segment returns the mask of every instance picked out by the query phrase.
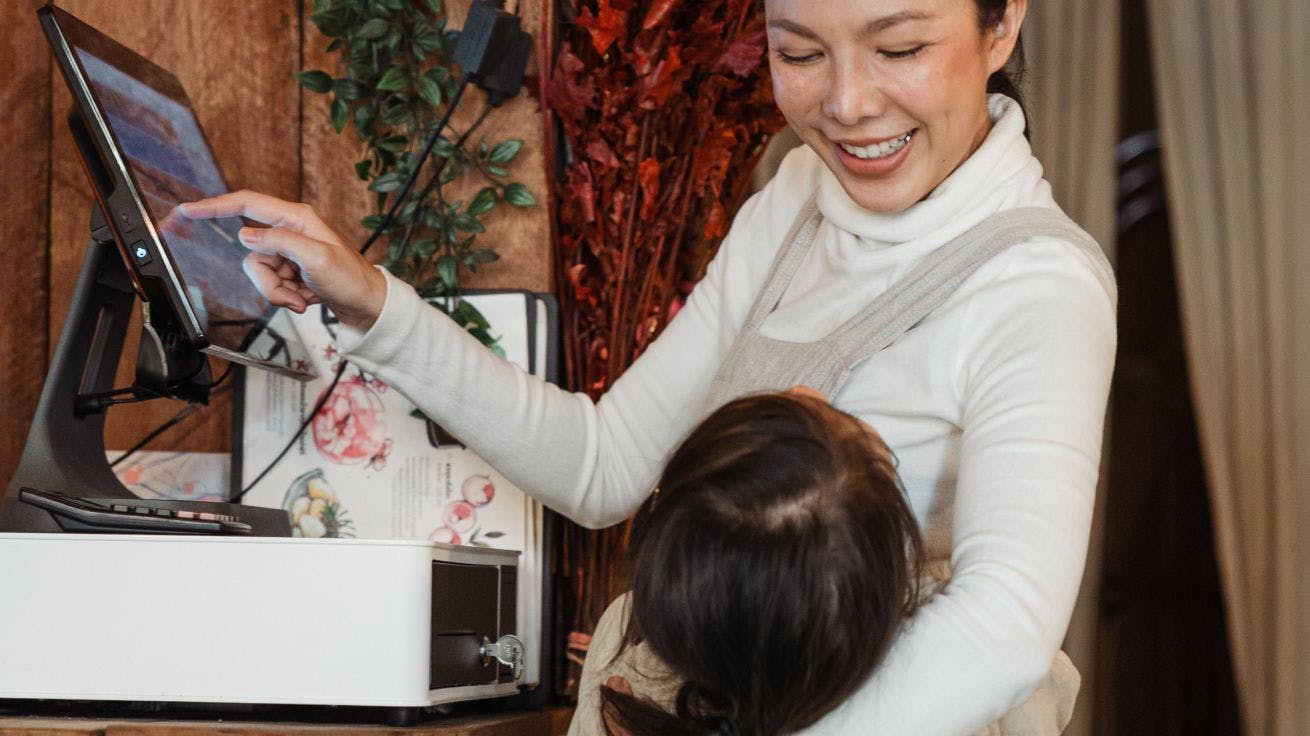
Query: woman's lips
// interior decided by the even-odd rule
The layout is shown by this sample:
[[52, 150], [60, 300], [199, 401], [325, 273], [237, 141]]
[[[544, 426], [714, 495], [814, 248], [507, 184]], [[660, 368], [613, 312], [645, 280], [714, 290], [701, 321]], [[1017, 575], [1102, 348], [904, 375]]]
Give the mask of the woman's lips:
[[[849, 142], [829, 141], [838, 159], [847, 170], [858, 176], [886, 176], [895, 171], [906, 159], [916, 140], [917, 128], [903, 135], [874, 144], [856, 145]], [[874, 153], [876, 157], [862, 158], [847, 150], [847, 146], [854, 148], [861, 148], [865, 154]], [[878, 156], [875, 154], [891, 149], [887, 154]]]

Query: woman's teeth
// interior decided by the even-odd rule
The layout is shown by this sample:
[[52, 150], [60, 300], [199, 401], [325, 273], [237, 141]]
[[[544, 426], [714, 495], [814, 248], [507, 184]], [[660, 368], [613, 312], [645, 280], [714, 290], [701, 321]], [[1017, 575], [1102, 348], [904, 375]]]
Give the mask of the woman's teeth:
[[892, 154], [904, 147], [911, 139], [915, 131], [911, 130], [902, 136], [880, 143], [862, 147], [840, 144], [841, 148], [849, 154], [861, 159], [875, 159], [884, 157]]

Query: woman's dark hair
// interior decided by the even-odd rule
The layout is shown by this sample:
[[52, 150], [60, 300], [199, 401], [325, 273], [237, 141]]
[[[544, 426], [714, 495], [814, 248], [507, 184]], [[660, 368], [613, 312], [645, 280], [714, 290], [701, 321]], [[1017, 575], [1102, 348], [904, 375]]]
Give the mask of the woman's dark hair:
[[850, 696], [879, 663], [899, 625], [915, 606], [922, 545], [915, 522], [898, 483], [891, 454], [867, 425], [815, 398], [788, 393], [751, 396], [726, 404], [693, 430], [668, 461], [658, 490], [638, 514], [632, 546], [633, 590], [623, 648], [644, 642], [682, 681], [675, 715], [646, 700], [602, 686], [602, 710], [607, 727], [620, 727], [634, 736], [692, 734], [776, 735], [807, 727]]
[[[1025, 70], [1025, 57], [1020, 33], [1009, 61], [1006, 65], [989, 77], [986, 90], [989, 93], [1001, 93], [1015, 100], [1027, 115], [1027, 110], [1020, 88]], [[976, 0], [980, 25], [983, 30], [993, 28], [1002, 21], [1010, 0]]]

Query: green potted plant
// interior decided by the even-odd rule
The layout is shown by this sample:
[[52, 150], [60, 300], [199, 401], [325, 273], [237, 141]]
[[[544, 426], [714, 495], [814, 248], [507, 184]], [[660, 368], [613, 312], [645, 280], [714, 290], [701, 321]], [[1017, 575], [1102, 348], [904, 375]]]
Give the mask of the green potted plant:
[[[438, 165], [429, 165], [427, 178], [420, 177], [390, 223], [384, 215], [390, 199], [412, 175], [424, 145], [457, 100], [459, 71], [451, 56], [460, 31], [448, 28], [443, 0], [315, 0], [311, 21], [330, 42], [326, 49], [338, 58], [335, 70], [304, 70], [297, 77], [307, 90], [330, 96], [329, 118], [337, 133], [352, 128], [366, 149], [362, 159], [354, 163], [355, 174], [376, 196], [376, 211], [362, 219], [364, 228], [381, 231], [389, 246], [381, 263], [396, 276], [413, 285], [426, 300], [449, 314], [494, 351], [500, 352], [486, 320], [470, 303], [457, 299], [461, 274], [499, 259], [495, 251], [478, 240], [500, 205], [534, 207], [536, 199], [524, 184], [513, 180], [510, 169], [523, 145], [522, 139], [469, 142], [474, 128], [485, 118], [486, 112], [464, 131], [445, 130], [432, 149]], [[468, 200], [447, 198], [445, 185], [470, 176], [483, 185]]]

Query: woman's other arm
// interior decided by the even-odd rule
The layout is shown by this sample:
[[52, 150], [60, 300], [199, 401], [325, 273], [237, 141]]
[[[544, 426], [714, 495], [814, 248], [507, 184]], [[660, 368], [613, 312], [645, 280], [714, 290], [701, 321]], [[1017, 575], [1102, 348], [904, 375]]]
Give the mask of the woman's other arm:
[[956, 385], [963, 399], [961, 456], [953, 519], [952, 580], [905, 624], [880, 668], [853, 698], [806, 733], [813, 734], [877, 733], [886, 736], [962, 735], [972, 733], [1024, 702], [1047, 674], [1065, 632], [1082, 575], [1099, 467], [1103, 421], [1115, 346], [1114, 299], [1072, 246], [1047, 242], [1016, 246], [1002, 269], [975, 275], [990, 280], [970, 295], [959, 334], [966, 337]]

